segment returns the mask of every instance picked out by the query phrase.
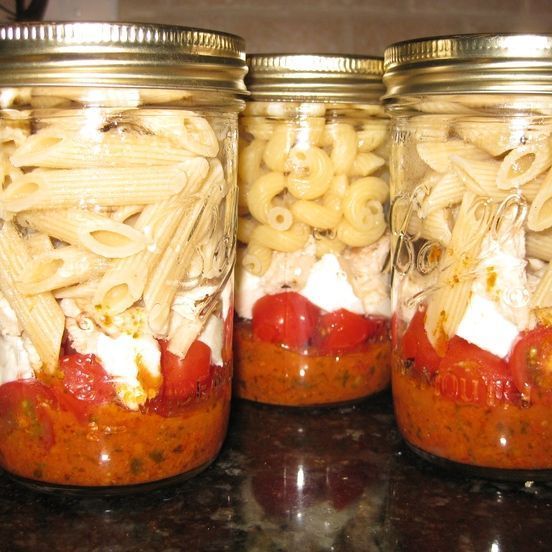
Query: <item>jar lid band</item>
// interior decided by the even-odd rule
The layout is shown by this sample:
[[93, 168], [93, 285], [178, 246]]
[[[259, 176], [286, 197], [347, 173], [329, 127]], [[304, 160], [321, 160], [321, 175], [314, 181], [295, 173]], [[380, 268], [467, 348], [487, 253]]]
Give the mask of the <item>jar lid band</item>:
[[291, 101], [295, 100], [320, 101], [351, 101], [360, 102], [377, 98], [383, 94], [384, 90], [382, 81], [383, 65], [383, 58], [349, 55], [336, 55], [267, 54], [253, 54], [246, 56], [249, 70], [246, 82], [254, 101], [275, 100]]
[[384, 79], [387, 89], [385, 100], [390, 101], [399, 96], [411, 96], [425, 94], [497, 93], [504, 94], [552, 94], [552, 35], [508, 34], [469, 34], [426, 38], [396, 43], [386, 49], [384, 55]]
[[190, 87], [225, 91], [238, 96], [247, 94], [243, 80], [246, 70], [244, 41], [239, 37], [225, 33], [175, 26], [125, 23], [51, 22], [29, 22], [0, 25], [0, 86], [90, 86], [113, 87], [178, 88]]

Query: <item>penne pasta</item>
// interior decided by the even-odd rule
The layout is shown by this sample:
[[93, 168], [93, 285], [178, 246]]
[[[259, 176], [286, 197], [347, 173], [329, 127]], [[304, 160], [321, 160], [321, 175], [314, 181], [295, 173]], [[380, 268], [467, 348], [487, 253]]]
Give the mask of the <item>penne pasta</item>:
[[17, 284], [19, 291], [25, 295], [33, 295], [74, 285], [92, 278], [99, 277], [108, 265], [107, 259], [73, 246], [68, 246], [45, 251], [30, 260], [25, 271], [20, 277]]
[[187, 184], [186, 164], [170, 165], [158, 167], [145, 167], [133, 170], [126, 167], [104, 167], [58, 170], [37, 169], [22, 175], [14, 180], [0, 195], [0, 206], [8, 211], [17, 212], [30, 209], [54, 209], [70, 207], [76, 203], [109, 206], [123, 206], [131, 204], [143, 204], [154, 203], [181, 192]]
[[522, 186], [534, 179], [552, 165], [552, 147], [549, 140], [526, 144], [514, 149], [507, 154], [501, 163], [496, 178], [496, 183], [499, 189], [507, 190]]
[[23, 331], [33, 344], [46, 370], [52, 373], [57, 367], [64, 327], [65, 318], [60, 308], [51, 293], [40, 293], [27, 298], [17, 290], [17, 281], [20, 275], [26, 271], [31, 259], [26, 249], [24, 240], [20, 237], [13, 223], [5, 221], [0, 232], [0, 290], [15, 313]]
[[30, 136], [12, 155], [10, 159], [12, 164], [17, 167], [32, 167], [70, 169], [104, 166], [153, 166], [179, 163], [187, 157], [194, 157], [193, 153], [182, 147], [175, 146], [171, 139], [154, 135], [129, 134], [122, 138], [120, 134], [107, 132], [90, 138], [76, 133], [64, 132], [57, 132], [47, 129]]
[[22, 225], [28, 227], [70, 244], [84, 248], [98, 255], [109, 258], [122, 258], [131, 256], [143, 250], [147, 246], [146, 236], [143, 232], [126, 224], [115, 221], [105, 216], [81, 209], [65, 209], [61, 210], [26, 211], [17, 216], [17, 221]]
[[422, 142], [417, 145], [417, 150], [420, 157], [433, 171], [440, 173], [446, 173], [452, 169], [451, 156], [460, 156], [466, 159], [473, 160], [485, 160], [490, 158], [487, 153], [472, 145], [459, 140], [450, 140], [445, 142]]

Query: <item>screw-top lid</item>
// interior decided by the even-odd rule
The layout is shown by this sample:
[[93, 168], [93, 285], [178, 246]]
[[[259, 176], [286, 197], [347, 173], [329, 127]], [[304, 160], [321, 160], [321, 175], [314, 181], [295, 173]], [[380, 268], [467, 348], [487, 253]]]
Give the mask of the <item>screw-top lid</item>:
[[243, 80], [246, 70], [244, 41], [239, 37], [225, 33], [174, 26], [124, 23], [48, 22], [32, 22], [0, 25], [0, 86], [70, 86], [135, 87], [179, 89], [183, 87], [225, 91], [237, 95], [247, 94]]
[[398, 96], [428, 94], [492, 93], [509, 94], [552, 94], [552, 35], [502, 34], [474, 34], [424, 38], [392, 44], [384, 52], [384, 81], [387, 87], [386, 101], [391, 101]]
[[304, 100], [341, 102], [339, 101], [358, 102], [377, 99], [384, 91], [382, 80], [383, 58], [345, 55], [252, 54], [247, 57], [249, 71], [246, 82], [254, 100], [262, 101], [269, 100]]

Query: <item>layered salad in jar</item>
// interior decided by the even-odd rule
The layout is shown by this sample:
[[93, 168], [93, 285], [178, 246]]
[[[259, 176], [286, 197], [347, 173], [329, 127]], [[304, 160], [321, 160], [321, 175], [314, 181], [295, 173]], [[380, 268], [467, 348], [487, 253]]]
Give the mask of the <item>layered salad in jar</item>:
[[235, 347], [235, 392], [238, 397], [266, 403], [296, 406], [339, 404], [368, 396], [385, 388], [389, 381], [389, 353], [388, 322], [390, 311], [388, 272], [390, 240], [386, 220], [389, 190], [387, 182], [387, 125], [380, 106], [271, 101], [249, 103], [240, 122], [238, 246]]
[[193, 110], [190, 93], [164, 90], [56, 88], [2, 89], [0, 128], [2, 186], [0, 208], [0, 467], [21, 478], [63, 487], [117, 487], [156, 482], [195, 472], [213, 460], [222, 444], [227, 425], [231, 386], [232, 278], [236, 192], [230, 159], [233, 115]]
[[[506, 97], [501, 101], [508, 109], [502, 118], [492, 116], [497, 97], [447, 98], [420, 103], [420, 113], [398, 123], [395, 135], [396, 156], [402, 160], [393, 178], [396, 188], [391, 217], [395, 244], [393, 287], [393, 392], [398, 426], [409, 444], [424, 455], [470, 467], [476, 467], [495, 475], [539, 477], [552, 467], [552, 304], [550, 254], [552, 219], [552, 150], [549, 102], [523, 105]], [[530, 110], [522, 116], [509, 116], [518, 110]], [[438, 103], [442, 111], [433, 113]]]

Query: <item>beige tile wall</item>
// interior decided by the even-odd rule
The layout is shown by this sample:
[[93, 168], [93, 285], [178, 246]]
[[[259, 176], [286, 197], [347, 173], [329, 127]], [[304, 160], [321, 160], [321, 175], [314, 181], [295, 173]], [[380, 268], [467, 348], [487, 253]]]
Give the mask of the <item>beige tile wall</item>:
[[176, 24], [220, 30], [235, 33], [245, 38], [249, 52], [308, 52], [381, 54], [385, 46], [392, 42], [420, 36], [470, 32], [495, 32], [504, 31], [527, 32], [552, 32], [552, 0], [454, 0], [448, 1], [426, 0], [119, 0], [119, 20]]

